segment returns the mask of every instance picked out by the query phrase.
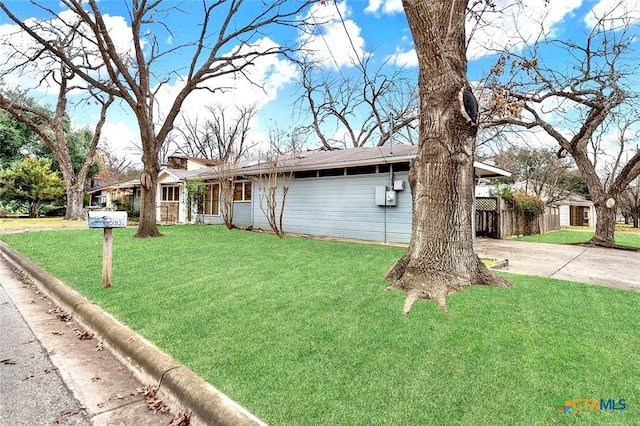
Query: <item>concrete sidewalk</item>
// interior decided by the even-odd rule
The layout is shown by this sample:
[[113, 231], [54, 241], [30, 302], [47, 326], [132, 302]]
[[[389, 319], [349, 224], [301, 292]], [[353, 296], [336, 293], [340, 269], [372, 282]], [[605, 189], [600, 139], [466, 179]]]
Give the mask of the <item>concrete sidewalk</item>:
[[564, 245], [526, 242], [509, 240], [479, 239], [473, 248], [481, 258], [508, 259], [508, 266], [505, 270], [511, 272], [608, 286], [631, 290], [640, 291], [640, 253], [626, 250], [570, 245]]
[[96, 338], [80, 340], [79, 335], [85, 330], [73, 320], [63, 321], [60, 317], [63, 313], [54, 301], [37, 286], [13, 270], [11, 263], [0, 257], [0, 291], [3, 337], [0, 343], [0, 358], [15, 361], [15, 365], [0, 365], [2, 382], [0, 389], [0, 425], [107, 425], [112, 426], [169, 424], [171, 417], [161, 414], [155, 414], [148, 409], [142, 394], [134, 395], [137, 389], [153, 383], [143, 383]]
[[[4, 243], [0, 240], [0, 284], [9, 296], [7, 303], [13, 302], [48, 354], [64, 383], [79, 403], [75, 409], [72, 400], [68, 411], [80, 411], [77, 421], [81, 424], [81, 417], [88, 418], [93, 425], [148, 425], [169, 424], [173, 418], [149, 410], [143, 396], [137, 390], [158, 385], [157, 397], [171, 407], [172, 414], [190, 413], [192, 425], [265, 425], [261, 421], [221, 392], [142, 337]], [[17, 418], [0, 424], [28, 425], [53, 424], [49, 421], [34, 423]], [[39, 399], [31, 399], [28, 403], [37, 405], [51, 395], [44, 395]], [[68, 321], [60, 321], [60, 308], [71, 317]], [[87, 341], [78, 337], [88, 331], [95, 336]], [[0, 400], [12, 389], [1, 387]], [[13, 328], [15, 324], [5, 324], [3, 319], [3, 327]], [[58, 390], [50, 388], [49, 392], [57, 394]], [[10, 354], [2, 357], [18, 357]]]
[[4, 268], [0, 264], [0, 322], [2, 333], [0, 341], [0, 425], [51, 425], [55, 424], [76, 425], [90, 425], [86, 410], [73, 396], [62, 380], [58, 368], [54, 366], [48, 356], [50, 352], [44, 348], [18, 310], [5, 290], [4, 286], [7, 280]]

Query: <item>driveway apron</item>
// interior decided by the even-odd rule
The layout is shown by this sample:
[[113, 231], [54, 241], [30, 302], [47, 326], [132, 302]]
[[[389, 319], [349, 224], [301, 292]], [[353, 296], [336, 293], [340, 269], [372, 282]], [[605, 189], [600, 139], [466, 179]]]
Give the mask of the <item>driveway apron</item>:
[[602, 285], [631, 290], [640, 291], [640, 253], [632, 251], [584, 246], [536, 243], [508, 240], [479, 239], [474, 247], [480, 258], [503, 259], [508, 259], [508, 272], [547, 277], [586, 283]]

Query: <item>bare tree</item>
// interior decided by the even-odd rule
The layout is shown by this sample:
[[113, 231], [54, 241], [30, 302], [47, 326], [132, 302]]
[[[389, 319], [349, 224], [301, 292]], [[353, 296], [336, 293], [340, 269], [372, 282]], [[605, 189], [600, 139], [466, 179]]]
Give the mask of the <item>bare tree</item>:
[[[325, 70], [316, 63], [305, 61], [300, 62], [302, 94], [296, 101], [302, 111], [308, 112], [311, 117], [311, 127], [325, 149], [357, 147], [368, 145], [382, 146], [388, 141], [393, 129], [395, 139], [403, 138], [405, 142], [413, 143], [417, 125], [417, 94], [414, 81], [398, 69], [388, 75], [383, 72], [384, 68], [389, 65], [387, 60], [374, 70], [372, 55], [368, 55], [358, 60], [351, 70], [345, 70], [338, 73]], [[339, 138], [334, 134], [343, 131]]]
[[467, 69], [465, 27], [466, 0], [440, 0], [436, 1], [404, 0], [403, 4], [414, 40], [419, 63], [419, 77], [420, 131], [418, 152], [409, 173], [413, 204], [411, 240], [406, 252], [384, 276], [392, 283], [387, 289], [403, 289], [407, 294], [404, 310], [406, 315], [418, 298], [436, 300], [442, 310], [446, 311], [446, 295], [472, 284], [509, 285], [507, 281], [490, 273], [473, 250], [471, 217], [474, 179], [473, 165], [477, 119], [471, 110], [467, 111], [460, 99], [461, 95], [469, 103], [473, 98], [466, 76]]
[[293, 177], [293, 169], [286, 170], [286, 159], [294, 157], [301, 147], [300, 137], [302, 133], [295, 129], [288, 133], [276, 125], [269, 129], [269, 141], [270, 149], [262, 155], [265, 159], [267, 165], [266, 172], [259, 174], [254, 180], [257, 184], [259, 192], [260, 206], [271, 228], [278, 237], [283, 238], [285, 234], [283, 226], [284, 210], [290, 182]]
[[247, 139], [251, 123], [257, 112], [257, 106], [253, 104], [248, 106], [241, 106], [237, 105], [233, 108], [218, 104], [207, 106], [208, 112], [203, 120], [200, 115], [193, 119], [182, 115], [182, 125], [176, 126], [180, 137], [177, 151], [190, 156], [234, 163], [243, 158], [254, 145], [249, 143]]
[[124, 180], [132, 180], [138, 177], [140, 172], [133, 163], [127, 156], [120, 156], [113, 152], [107, 144], [100, 144], [97, 149], [97, 154], [98, 160], [101, 164], [101, 167], [97, 177], [102, 184], [111, 184], [123, 181]]
[[232, 163], [224, 163], [216, 167], [217, 173], [217, 181], [220, 187], [220, 199], [221, 215], [225, 224], [228, 229], [232, 229], [234, 226], [233, 220], [234, 212], [234, 194], [237, 174], [236, 164]]
[[[591, 194], [597, 214], [596, 232], [590, 242], [595, 245], [613, 246], [614, 240], [616, 203], [623, 190], [640, 172], [640, 152], [629, 152], [630, 134], [639, 117], [635, 104], [637, 100], [633, 86], [638, 64], [634, 59], [633, 43], [635, 39], [631, 17], [615, 18], [603, 16], [582, 43], [563, 40], [541, 40], [518, 54], [504, 54], [492, 69], [493, 78], [490, 111], [494, 119], [493, 125], [509, 126], [513, 129], [540, 129], [559, 144], [559, 157], [568, 154], [572, 156]], [[540, 52], [547, 48], [563, 50], [567, 59], [559, 69], [555, 61], [548, 66]]]
[[547, 204], [566, 199], [569, 193], [564, 185], [566, 173], [574, 167], [572, 160], [565, 158], [558, 158], [555, 151], [548, 148], [540, 148], [510, 146], [495, 154], [492, 158], [496, 166], [511, 171], [511, 180], [521, 185], [520, 189], [530, 195], [535, 195]]
[[[249, 79], [247, 71], [259, 58], [268, 55], [285, 55], [293, 51], [291, 47], [272, 44], [264, 45], [258, 43], [265, 27], [272, 25], [296, 27], [299, 23], [301, 12], [314, 0], [277, 0], [260, 3], [244, 0], [208, 2], [202, 1], [198, 39], [180, 45], [163, 48], [159, 41], [161, 35], [173, 36], [174, 32], [162, 18], [168, 15], [185, 13], [173, 2], [138, 0], [123, 3], [127, 8], [131, 34], [130, 50], [119, 50], [98, 0], [60, 0], [73, 15], [73, 20], [68, 14], [63, 17], [35, 1], [29, 2], [71, 29], [76, 28], [79, 34], [100, 53], [99, 60], [86, 57], [99, 72], [90, 72], [74, 63], [64, 51], [34, 29], [32, 20], [20, 19], [1, 1], [0, 7], [9, 18], [18, 25], [44, 49], [56, 56], [78, 77], [100, 90], [123, 100], [134, 112], [139, 128], [143, 152], [142, 159], [144, 169], [141, 176], [142, 193], [141, 214], [137, 237], [161, 237], [156, 222], [156, 187], [160, 167], [158, 155], [188, 95], [197, 89], [225, 90], [212, 84], [216, 78], [230, 74]], [[157, 96], [162, 88], [177, 79], [180, 83], [177, 92], [169, 102], [163, 120], [159, 122]], [[183, 70], [176, 68], [166, 73], [161, 72], [168, 56], [188, 50]]]
[[59, 69], [50, 71], [53, 78], [58, 84], [58, 93], [55, 111], [50, 111], [37, 105], [24, 94], [0, 91], [0, 108], [6, 111], [19, 121], [23, 123], [36, 133], [46, 147], [50, 149], [59, 166], [65, 183], [67, 200], [67, 206], [64, 218], [68, 220], [84, 220], [84, 202], [85, 186], [90, 169], [94, 162], [98, 143], [100, 139], [102, 128], [106, 119], [107, 110], [113, 101], [113, 97], [109, 95], [102, 97], [94, 94], [93, 99], [101, 104], [100, 117], [94, 129], [86, 156], [79, 170], [75, 171], [67, 138], [67, 97], [70, 91], [79, 89], [69, 83], [74, 73], [63, 64], [59, 64]]

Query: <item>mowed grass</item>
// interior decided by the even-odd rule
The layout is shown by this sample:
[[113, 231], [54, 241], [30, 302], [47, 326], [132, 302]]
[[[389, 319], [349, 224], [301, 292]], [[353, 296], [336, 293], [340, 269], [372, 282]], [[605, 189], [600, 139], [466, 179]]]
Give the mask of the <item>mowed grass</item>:
[[[523, 241], [544, 243], [563, 244], [576, 244], [585, 243], [591, 239], [594, 234], [594, 231], [586, 232], [578, 230], [561, 230], [543, 234], [533, 235], [529, 235], [516, 238], [516, 240]], [[617, 232], [614, 234], [616, 245], [626, 247], [640, 248], [640, 233], [631, 233]]]
[[[387, 283], [380, 277], [404, 251], [400, 248], [288, 237], [280, 241], [276, 236], [208, 226], [161, 227], [165, 237], [151, 240], [133, 239], [134, 229], [114, 229], [113, 287], [101, 289], [102, 232], [94, 229], [2, 235], [4, 240], [119, 318], [271, 425], [525, 425], [640, 424], [640, 294], [616, 289], [512, 274], [513, 288], [471, 287], [448, 297], [449, 314], [446, 318], [432, 301], [418, 301], [408, 317], [401, 316], [404, 293], [383, 291]], [[565, 415], [554, 408], [560, 398], [626, 398], [626, 411], [571, 411]]]

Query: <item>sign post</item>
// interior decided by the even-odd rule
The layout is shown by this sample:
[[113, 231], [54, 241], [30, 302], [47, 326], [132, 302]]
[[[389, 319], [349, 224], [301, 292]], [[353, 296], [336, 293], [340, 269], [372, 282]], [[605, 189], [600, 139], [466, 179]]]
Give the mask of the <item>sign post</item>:
[[88, 211], [87, 216], [87, 221], [89, 228], [103, 228], [104, 232], [103, 251], [102, 288], [110, 287], [112, 274], [112, 232], [113, 228], [124, 228], [127, 224], [127, 213], [122, 211]]

